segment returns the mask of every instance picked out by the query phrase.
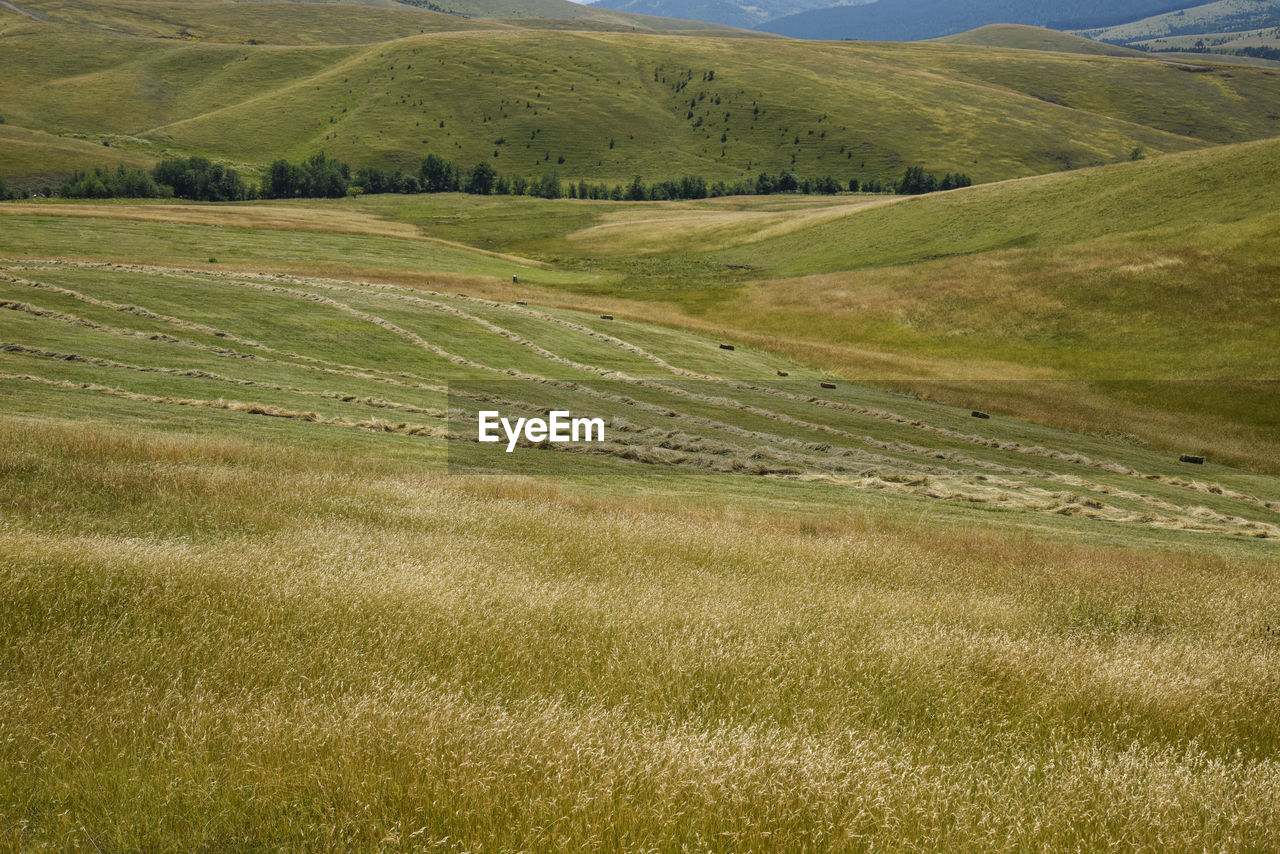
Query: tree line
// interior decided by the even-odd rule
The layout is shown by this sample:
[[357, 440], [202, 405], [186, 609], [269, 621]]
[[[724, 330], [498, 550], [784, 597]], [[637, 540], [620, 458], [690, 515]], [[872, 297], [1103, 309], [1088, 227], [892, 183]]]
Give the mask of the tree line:
[[833, 194], [844, 192], [918, 194], [969, 186], [972, 182], [965, 173], [946, 174], [942, 179], [918, 166], [908, 167], [900, 180], [887, 184], [875, 178], [839, 180], [831, 176], [802, 177], [786, 169], [776, 174], [766, 172], [731, 183], [692, 176], [646, 183], [639, 175], [626, 185], [581, 181], [563, 183], [554, 171], [535, 178], [499, 174], [490, 163], [482, 161], [467, 170], [433, 153], [426, 156], [415, 173], [401, 169], [366, 166], [353, 171], [346, 162], [318, 153], [297, 164], [280, 158], [270, 165], [258, 187], [247, 182], [234, 170], [201, 157], [165, 158], [149, 172], [124, 168], [77, 173], [57, 193], [66, 198], [175, 198], [213, 202], [257, 199], [338, 198], [353, 194], [465, 192], [480, 195], [502, 195], [630, 201], [684, 200], [736, 195], [805, 194]]
[[236, 171], [202, 157], [164, 159], [149, 172], [126, 169], [122, 164], [117, 170], [95, 169], [92, 173], [78, 172], [58, 190], [58, 195], [67, 198], [176, 198], [214, 202], [247, 200], [257, 197], [254, 188], [243, 180]]

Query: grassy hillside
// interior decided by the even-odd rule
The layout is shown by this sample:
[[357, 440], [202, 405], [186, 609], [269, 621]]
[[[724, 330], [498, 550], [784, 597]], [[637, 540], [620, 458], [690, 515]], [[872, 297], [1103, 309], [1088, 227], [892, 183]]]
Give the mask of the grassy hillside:
[[125, 34], [150, 38], [237, 44], [281, 44], [285, 45], [378, 43], [421, 33], [465, 29], [485, 29], [502, 26], [496, 23], [437, 13], [426, 9], [391, 3], [386, 7], [363, 7], [334, 3], [286, 2], [140, 2], [136, 0], [96, 0], [91, 4], [57, 0], [36, 0], [19, 5], [50, 23], [109, 34]]
[[[550, 306], [458, 295], [419, 271], [415, 288], [221, 269], [224, 265], [112, 265], [4, 260], [0, 276], [0, 655], [7, 681], [0, 698], [0, 815], [11, 847], [396, 849], [714, 847], [788, 851], [910, 843], [932, 850], [970, 850], [993, 838], [1026, 848], [1143, 843], [1162, 848], [1273, 847], [1276, 731], [1273, 538], [1280, 536], [1280, 480], [1216, 464], [1192, 467], [1125, 439], [1073, 434], [848, 384], [754, 347], [723, 351], [715, 338]], [[560, 405], [609, 418], [611, 442], [588, 454], [525, 446], [508, 458], [460, 438], [480, 406], [525, 414]], [[292, 233], [298, 252], [332, 252], [322, 235]]]
[[218, 258], [219, 265], [414, 284], [428, 280], [504, 300], [525, 298], [652, 321], [750, 344], [855, 379], [891, 380], [919, 394], [1099, 434], [1133, 435], [1168, 454], [1194, 447], [1250, 467], [1274, 471], [1280, 451], [1274, 380], [1279, 375], [1276, 215], [1266, 189], [1276, 178], [1276, 143], [1268, 141], [1005, 183], [913, 199], [871, 196], [730, 198], [691, 203], [614, 203], [449, 196], [380, 196], [334, 202], [227, 206], [59, 204], [3, 206], [0, 251], [48, 257], [106, 258], [184, 266]]
[[1218, 61], [1222, 52], [1248, 47], [1280, 48], [1280, 27], [1271, 27], [1233, 33], [1201, 33], [1152, 39], [1135, 43], [1151, 50], [1163, 52], [1168, 51], [1179, 51], [1190, 52], [1206, 48], [1214, 54], [1210, 57], [1213, 61]]
[[[28, 190], [39, 192], [47, 187], [56, 190], [68, 175], [91, 164], [105, 167], [150, 168], [157, 160], [134, 140], [126, 141], [114, 136], [116, 145], [112, 148], [112, 137], [95, 135], [92, 141], [71, 136], [61, 137], [8, 124], [0, 124], [0, 176], [12, 176], [18, 178], [17, 184]], [[134, 146], [122, 148], [120, 142]]]
[[513, 0], [506, 2], [455, 0], [448, 2], [412, 4], [390, 1], [350, 3], [300, 2], [293, 0], [177, 0], [104, 0], [89, 5], [62, 0], [29, 0], [20, 7], [44, 20], [112, 32], [166, 38], [237, 43], [298, 44], [370, 43], [443, 30], [480, 30], [513, 26], [505, 20], [536, 26], [557, 22], [561, 25], [634, 31], [696, 31], [729, 34], [745, 34], [730, 28], [699, 22], [630, 14], [562, 0]]
[[[82, 163], [144, 167], [165, 153], [206, 153], [248, 170], [320, 150], [360, 163], [414, 164], [425, 150], [518, 172], [613, 180], [773, 171], [887, 177], [912, 162], [985, 180], [1146, 157], [917, 197], [784, 195], [641, 203], [446, 194], [216, 204], [35, 199], [0, 204], [0, 851], [681, 851], [1280, 850], [1280, 610], [1280, 218], [1273, 201], [1280, 174], [1280, 96], [1267, 69], [1188, 70], [1161, 61], [976, 45], [869, 45], [605, 32], [625, 24], [431, 14], [377, 0], [366, 6], [37, 0], [39, 20], [0, 10], [0, 173], [43, 182]], [[562, 410], [606, 424], [600, 443], [476, 442], [480, 411], [525, 418]], [[488, 14], [570, 14], [555, 0], [525, 5], [458, 0]]]
[[970, 0], [958, 3], [953, 0], [893, 0], [861, 5], [837, 6], [789, 15], [769, 22], [763, 29], [798, 38], [900, 41], [937, 38], [996, 23], [1011, 23], [1065, 29], [1108, 26], [1167, 11], [1180, 5], [1193, 5], [1189, 0], [1171, 3], [1166, 0], [1071, 0], [1067, 2], [1050, 2], [1046, 0]]
[[1139, 57], [1142, 52], [1040, 27], [1015, 24], [992, 24], [983, 27], [937, 39], [941, 43], [1034, 50], [1093, 55]]
[[1273, 0], [1216, 0], [1211, 2], [1177, 11], [1143, 18], [1126, 23], [1104, 28], [1089, 30], [1084, 33], [1090, 37], [1117, 42], [1134, 42], [1160, 37], [1197, 33], [1217, 33], [1277, 26], [1280, 22], [1280, 5]]
[[871, 198], [806, 207], [802, 200], [763, 202], [720, 200], [692, 206], [571, 206], [561, 220], [552, 206], [473, 206], [449, 209], [370, 199], [360, 207], [417, 224], [431, 234], [574, 264], [575, 269], [611, 270], [617, 279], [572, 287], [579, 292], [630, 300], [645, 317], [755, 336], [749, 339], [850, 375], [1089, 381], [1088, 387], [1019, 386], [993, 395], [1011, 410], [1057, 423], [1070, 412], [1075, 427], [1138, 433], [1169, 448], [1194, 435], [1262, 466], [1277, 458], [1280, 440], [1272, 386], [1241, 386], [1223, 397], [1194, 382], [1279, 377], [1276, 217], [1267, 188], [1279, 177], [1277, 144], [1270, 141], [1007, 183], [904, 201]]
[[[237, 44], [121, 35], [75, 24], [50, 24], [21, 19], [0, 36], [7, 86], [0, 96], [0, 112], [9, 124], [53, 135], [73, 133], [131, 143], [150, 158], [165, 152], [207, 154], [253, 172], [278, 157], [298, 159], [322, 150], [354, 163], [413, 167], [430, 151], [469, 165], [486, 159], [502, 172], [625, 181], [638, 173], [654, 179], [692, 173], [726, 181], [785, 168], [816, 176], [892, 178], [913, 163], [941, 172], [962, 171], [985, 181], [1121, 160], [1137, 145], [1154, 154], [1276, 134], [1280, 95], [1263, 70], [1235, 69], [1192, 75], [1168, 63], [948, 45], [826, 44], [532, 29], [438, 14], [421, 18], [424, 25], [465, 24], [467, 31], [432, 30], [373, 44], [350, 43], [398, 27], [402, 10], [358, 9], [363, 24], [323, 43], [345, 7], [317, 6], [324, 14], [303, 17], [294, 35], [314, 44]], [[209, 31], [240, 25], [220, 5], [193, 4], [210, 17]], [[265, 41], [284, 40], [286, 25], [252, 27]], [[150, 19], [174, 27], [177, 13], [162, 3]], [[247, 4], [245, 15], [272, 19], [271, 4]], [[132, 13], [155, 4], [115, 2]]]

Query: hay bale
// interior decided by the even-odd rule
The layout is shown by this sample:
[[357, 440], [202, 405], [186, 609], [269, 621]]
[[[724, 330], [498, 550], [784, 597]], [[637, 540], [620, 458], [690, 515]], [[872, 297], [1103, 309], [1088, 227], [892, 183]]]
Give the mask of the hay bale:
[[776, 374], [780, 377], [786, 377], [789, 375], [787, 371], [778, 370]]
[[527, 305], [527, 302], [523, 301], [516, 301], [515, 304], [518, 305], [523, 306]]
[[723, 350], [733, 351], [735, 349], [734, 345], [726, 344], [720, 344], [719, 347]]
[[599, 315], [601, 319], [610, 321], [614, 320], [614, 316], [607, 314]]
[[1205, 460], [1204, 456], [1185, 454], [1180, 456], [1179, 461], [1186, 463], [1200, 465], [1204, 464]]
[[835, 389], [837, 384], [827, 382], [821, 382], [820, 386], [825, 389]]
[[982, 419], [988, 419], [990, 418], [989, 414], [979, 411], [975, 410], [971, 412], [971, 417]]

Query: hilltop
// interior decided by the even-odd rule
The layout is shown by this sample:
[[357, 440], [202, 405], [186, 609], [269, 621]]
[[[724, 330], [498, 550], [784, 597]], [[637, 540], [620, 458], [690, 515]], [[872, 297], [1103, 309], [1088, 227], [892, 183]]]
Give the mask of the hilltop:
[[1047, 28], [1015, 24], [992, 24], [969, 31], [939, 38], [935, 41], [943, 43], [993, 47], [1121, 57], [1143, 57], [1142, 52]]

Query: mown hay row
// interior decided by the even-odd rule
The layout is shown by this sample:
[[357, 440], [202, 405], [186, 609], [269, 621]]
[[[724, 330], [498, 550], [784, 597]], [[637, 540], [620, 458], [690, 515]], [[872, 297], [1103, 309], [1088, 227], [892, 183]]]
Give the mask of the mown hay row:
[[438, 438], [449, 438], [447, 431], [430, 425], [386, 422], [375, 419], [356, 421], [342, 417], [327, 417], [316, 412], [305, 412], [285, 409], [274, 405], [221, 399], [216, 400], [150, 395], [105, 385], [58, 380], [27, 374], [0, 373], [0, 379], [25, 382], [70, 390], [87, 391], [139, 402], [221, 410], [377, 432]]

